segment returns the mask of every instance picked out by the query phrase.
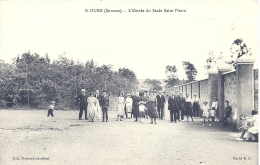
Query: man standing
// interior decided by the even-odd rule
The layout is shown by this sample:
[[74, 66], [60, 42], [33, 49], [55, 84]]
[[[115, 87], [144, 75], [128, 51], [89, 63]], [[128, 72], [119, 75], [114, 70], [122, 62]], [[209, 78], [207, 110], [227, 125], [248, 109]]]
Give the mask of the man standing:
[[232, 112], [232, 108], [229, 104], [229, 101], [227, 100], [226, 99], [225, 104], [224, 118], [224, 122], [223, 126], [227, 126], [228, 122], [228, 119], [232, 118], [231, 117]]
[[176, 117], [179, 122], [180, 120], [180, 96], [178, 95], [178, 91], [175, 91], [174, 93], [174, 97], [176, 100], [177, 108], [176, 113]]
[[102, 100], [100, 102], [102, 103], [100, 103], [103, 115], [103, 121], [102, 119], [103, 123], [105, 120], [104, 118], [106, 118], [106, 122], [108, 122], [108, 111], [109, 101], [109, 97], [106, 93], [106, 91], [103, 91], [103, 95], [102, 95], [100, 100]]
[[81, 93], [80, 95], [76, 97], [76, 102], [77, 100], [80, 104], [79, 121], [80, 120], [81, 120], [83, 112], [84, 109], [85, 116], [85, 120], [88, 120], [87, 115], [87, 103], [85, 93], [85, 89], [83, 89], [82, 88]]
[[199, 108], [200, 110], [199, 101], [200, 101], [199, 96], [198, 98], [196, 93], [195, 92], [193, 99], [192, 97], [193, 109], [193, 117], [195, 117], [199, 118]]
[[181, 113], [181, 121], [184, 121], [184, 116], [186, 104], [186, 100], [183, 96], [183, 92], [179, 92], [180, 96], [179, 98], [179, 102], [180, 108], [179, 106]]
[[174, 93], [173, 92], [172, 96], [169, 97], [168, 102], [168, 108], [170, 111], [170, 123], [174, 122], [173, 121], [173, 119], [176, 124], [177, 116], [178, 107], [177, 100], [177, 96], [176, 98]]
[[157, 110], [158, 110], [159, 115], [159, 119], [163, 119], [164, 115], [164, 108], [165, 102], [166, 104], [165, 98], [162, 94], [162, 91], [159, 91], [159, 93], [156, 97]]

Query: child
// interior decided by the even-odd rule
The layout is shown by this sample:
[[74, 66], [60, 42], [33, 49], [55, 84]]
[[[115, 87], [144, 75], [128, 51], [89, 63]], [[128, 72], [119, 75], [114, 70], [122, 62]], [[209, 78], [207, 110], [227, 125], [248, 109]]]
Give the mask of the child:
[[141, 120], [145, 118], [145, 110], [147, 110], [147, 109], [144, 104], [146, 103], [142, 101], [139, 102], [140, 106], [139, 104], [139, 110], [140, 122], [143, 123], [143, 120]]
[[236, 138], [237, 141], [241, 141], [245, 138], [243, 138], [248, 129], [252, 126], [251, 125], [250, 117], [244, 117], [246, 116], [242, 114], [241, 116], [240, 114], [240, 121], [241, 119], [243, 123], [244, 121], [244, 125], [239, 128], [240, 129], [242, 129], [242, 132], [240, 138]]
[[[51, 104], [48, 109], [48, 113], [46, 119], [45, 117], [45, 122], [50, 115], [53, 117], [54, 117], [53, 112], [53, 111], [55, 105], [55, 101], [51, 101]], [[53, 122], [55, 122], [54, 120]]]
[[210, 126], [211, 126], [209, 118], [210, 107], [207, 105], [207, 102], [202, 103], [205, 105], [202, 107], [203, 114], [202, 115], [204, 118], [204, 122], [203, 127], [205, 125], [205, 121], [207, 118], [209, 125]]

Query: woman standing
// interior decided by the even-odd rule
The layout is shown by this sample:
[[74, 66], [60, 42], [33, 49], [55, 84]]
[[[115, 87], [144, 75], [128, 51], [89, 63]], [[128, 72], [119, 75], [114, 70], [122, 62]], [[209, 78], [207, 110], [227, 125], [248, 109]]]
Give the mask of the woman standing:
[[210, 114], [212, 121], [213, 123], [214, 121], [218, 122], [219, 113], [218, 108], [218, 102], [216, 97], [214, 97], [214, 99], [212, 103]]
[[89, 117], [89, 122], [94, 122], [95, 115], [96, 109], [96, 105], [97, 99], [95, 98], [93, 93], [91, 92], [89, 97], [87, 98], [87, 102], [88, 104], [87, 109]]
[[156, 121], [157, 116], [156, 103], [155, 105], [156, 100], [155, 99], [157, 98], [154, 98], [150, 97], [147, 102], [148, 114], [148, 115], [151, 119], [151, 123], [149, 124], [153, 124], [153, 121], [156, 125], [157, 124]]
[[120, 93], [118, 97], [117, 98], [117, 111], [118, 109], [117, 116], [117, 120], [116, 120], [117, 122], [119, 118], [121, 122], [122, 120], [123, 115], [124, 117], [124, 100], [123, 93]]

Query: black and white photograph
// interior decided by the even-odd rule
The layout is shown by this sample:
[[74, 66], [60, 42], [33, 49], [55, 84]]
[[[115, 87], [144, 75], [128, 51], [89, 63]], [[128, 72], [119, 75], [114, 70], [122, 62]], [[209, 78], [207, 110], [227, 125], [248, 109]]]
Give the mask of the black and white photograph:
[[255, 0], [208, 0], [173, 1], [161, 0], [124, 0], [102, 0], [76, 1], [64, 0], [59, 1], [49, 0], [24, 1], [0, 0], [0, 165], [69, 165], [73, 164], [84, 165], [88, 164], [97, 165], [227, 165], [259, 165], [258, 136], [258, 110], [259, 104], [258, 93], [259, 83], [258, 79], [259, 55], [259, 1]]

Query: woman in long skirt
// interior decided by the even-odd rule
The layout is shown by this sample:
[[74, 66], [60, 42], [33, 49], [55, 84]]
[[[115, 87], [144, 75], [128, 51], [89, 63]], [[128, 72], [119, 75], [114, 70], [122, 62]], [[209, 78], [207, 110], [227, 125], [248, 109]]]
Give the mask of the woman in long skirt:
[[153, 124], [153, 121], [156, 125], [157, 124], [156, 121], [157, 113], [155, 101], [155, 97], [153, 100], [153, 98], [149, 98], [148, 103], [147, 101], [148, 115], [151, 119], [151, 123], [149, 124]]
[[89, 118], [89, 122], [94, 122], [95, 115], [96, 109], [96, 105], [95, 107], [97, 100], [96, 98], [95, 98], [93, 93], [91, 93], [89, 97], [87, 99], [88, 106], [87, 107], [88, 114]]
[[121, 92], [117, 98], [117, 111], [118, 109], [117, 116], [117, 120], [116, 120], [117, 122], [119, 118], [120, 120], [121, 121], [122, 121], [122, 117], [123, 117], [125, 112], [124, 111], [124, 101], [125, 103], [123, 95]]

